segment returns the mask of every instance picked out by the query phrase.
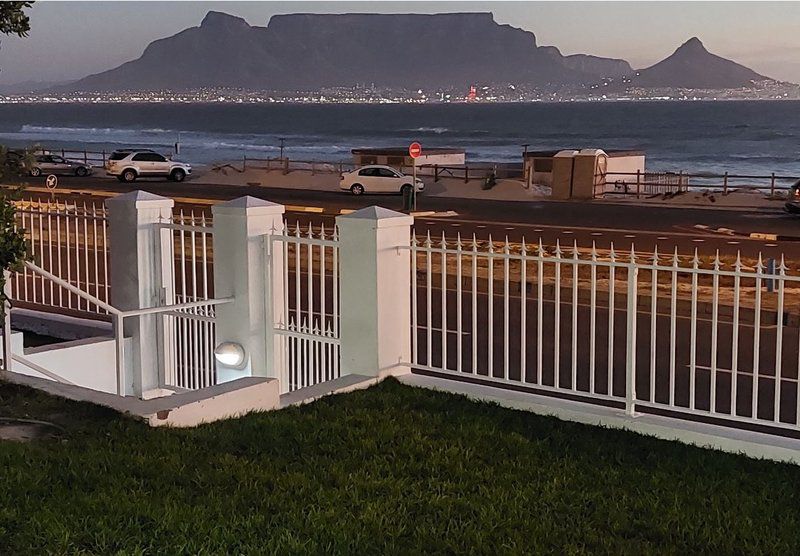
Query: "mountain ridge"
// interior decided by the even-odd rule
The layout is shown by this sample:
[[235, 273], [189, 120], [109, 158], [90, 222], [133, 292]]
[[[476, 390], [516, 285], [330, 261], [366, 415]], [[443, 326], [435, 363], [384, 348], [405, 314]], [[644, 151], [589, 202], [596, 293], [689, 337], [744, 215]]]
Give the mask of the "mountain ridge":
[[252, 26], [241, 17], [210, 10], [199, 25], [149, 43], [139, 58], [57, 88], [61, 91], [102, 92], [129, 90], [187, 90], [205, 88], [237, 88], [253, 90], [296, 91], [370, 84], [390, 88], [448, 88], [463, 89], [474, 84], [522, 84], [546, 90], [580, 89], [607, 78], [618, 83], [625, 76], [633, 87], [682, 86], [716, 88], [738, 87], [766, 78], [745, 67], [708, 52], [696, 36], [682, 45], [669, 57], [643, 70], [633, 70], [627, 61], [584, 54], [563, 55], [555, 46], [539, 46], [534, 32], [495, 22], [490, 12], [430, 14], [323, 14], [303, 13], [272, 16], [265, 26]]

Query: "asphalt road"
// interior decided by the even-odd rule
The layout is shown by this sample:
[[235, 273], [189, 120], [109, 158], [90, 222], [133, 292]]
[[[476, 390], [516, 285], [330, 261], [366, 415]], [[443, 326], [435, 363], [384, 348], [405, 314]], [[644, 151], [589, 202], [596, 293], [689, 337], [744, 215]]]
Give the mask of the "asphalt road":
[[[507, 236], [511, 241], [543, 242], [550, 245], [559, 242], [570, 245], [576, 241], [580, 247], [590, 247], [593, 242], [600, 248], [607, 249], [613, 244], [617, 249], [628, 250], [635, 244], [637, 251], [651, 252], [657, 247], [660, 253], [671, 252], [677, 247], [680, 253], [687, 254], [697, 249], [702, 254], [712, 255], [716, 250], [729, 255], [741, 251], [745, 257], [755, 257], [761, 252], [765, 258], [777, 258], [784, 253], [790, 260], [800, 260], [800, 241], [757, 239], [748, 237], [751, 232], [800, 237], [800, 218], [777, 211], [760, 209], [736, 210], [643, 206], [609, 202], [531, 201], [512, 202], [429, 197], [419, 196], [418, 210], [439, 212], [456, 211], [456, 216], [416, 217], [417, 233], [455, 238], [457, 234], [468, 237], [475, 233], [481, 240], [490, 236], [500, 241]], [[60, 177], [59, 190], [96, 190], [122, 192], [139, 189], [166, 196], [212, 200], [224, 200], [249, 195], [285, 204], [314, 206], [324, 209], [324, 214], [288, 213], [289, 224], [331, 224], [341, 209], [356, 209], [375, 204], [400, 211], [403, 200], [398, 196], [371, 196], [355, 197], [349, 194], [252, 186], [198, 185], [190, 181], [179, 183], [152, 179], [126, 184], [110, 178], [95, 176], [87, 178]], [[43, 185], [43, 179], [32, 179], [31, 185]], [[715, 232], [719, 229], [733, 230], [735, 234]]]

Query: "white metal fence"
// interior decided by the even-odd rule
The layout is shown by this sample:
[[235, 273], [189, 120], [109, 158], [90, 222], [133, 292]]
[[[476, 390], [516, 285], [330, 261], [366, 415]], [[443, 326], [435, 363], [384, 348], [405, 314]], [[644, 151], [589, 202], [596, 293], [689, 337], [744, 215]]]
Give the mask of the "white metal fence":
[[[336, 229], [327, 232], [324, 226], [316, 232], [310, 227], [303, 233], [298, 225], [292, 233], [285, 226], [282, 234], [266, 235], [267, 284], [273, 284], [275, 278], [283, 283], [282, 307], [268, 308], [277, 339], [276, 351], [280, 354], [281, 368], [280, 382], [283, 393], [338, 378], [340, 374], [339, 302], [339, 247]], [[282, 265], [274, 265], [276, 249], [282, 253]]]
[[[17, 227], [25, 229], [30, 248], [30, 255], [38, 266], [106, 304], [109, 299], [109, 262], [108, 222], [105, 207], [101, 204], [55, 200], [26, 199], [17, 202]], [[108, 314], [105, 308], [58, 286], [26, 267], [11, 278], [11, 298], [21, 306], [30, 306], [46, 310], [55, 310], [91, 317]]]
[[649, 411], [702, 420], [735, 422], [796, 430], [800, 422], [799, 341], [797, 309], [800, 299], [800, 277], [779, 261], [773, 275], [761, 259], [751, 265], [737, 256], [734, 260], [690, 256], [605, 252], [592, 248], [585, 251], [518, 244], [452, 240], [428, 238], [423, 241], [412, 240], [412, 364], [418, 369], [493, 382], [582, 401], [624, 407], [627, 412]]
[[167, 305], [194, 304], [191, 308], [165, 313], [163, 318], [164, 341], [168, 348], [165, 352], [165, 380], [167, 385], [187, 389], [197, 389], [214, 385], [217, 381], [214, 352], [215, 342], [215, 316], [214, 305], [198, 303], [214, 299], [213, 274], [213, 229], [211, 220], [204, 213], [177, 211], [170, 222], [163, 223], [162, 227], [172, 233], [170, 245], [173, 253], [162, 254], [162, 259], [166, 264], [173, 263], [171, 275], [172, 283], [167, 286]]

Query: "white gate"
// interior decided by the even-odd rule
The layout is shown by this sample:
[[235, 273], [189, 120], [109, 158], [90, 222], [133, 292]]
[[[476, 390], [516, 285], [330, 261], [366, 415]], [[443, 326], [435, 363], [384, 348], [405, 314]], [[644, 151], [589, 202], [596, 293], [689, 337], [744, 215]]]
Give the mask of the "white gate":
[[[326, 232], [324, 225], [315, 233], [311, 226], [304, 232], [297, 226], [292, 234], [284, 225], [283, 232], [266, 236], [267, 284], [272, 288], [277, 281], [283, 284], [281, 299], [275, 300], [280, 307], [267, 306], [268, 321], [273, 323], [276, 344], [275, 349], [281, 364], [278, 370], [282, 392], [289, 392], [340, 377], [339, 296], [339, 243], [336, 230]], [[279, 250], [283, 257], [273, 257]], [[267, 299], [274, 299], [271, 291]], [[282, 264], [273, 264], [277, 260]]]
[[[170, 281], [165, 288], [165, 305], [172, 305], [214, 300], [213, 271], [213, 227], [209, 217], [192, 211], [188, 215], [181, 211], [173, 215], [172, 221], [160, 225], [171, 233], [170, 241], [161, 244], [171, 249], [171, 253], [162, 254], [162, 263], [170, 266], [164, 274]], [[216, 361], [214, 356], [215, 338], [215, 307], [211, 304], [164, 313], [162, 321], [163, 331], [161, 335], [164, 347], [164, 377], [166, 385], [183, 389], [199, 389], [216, 384]]]

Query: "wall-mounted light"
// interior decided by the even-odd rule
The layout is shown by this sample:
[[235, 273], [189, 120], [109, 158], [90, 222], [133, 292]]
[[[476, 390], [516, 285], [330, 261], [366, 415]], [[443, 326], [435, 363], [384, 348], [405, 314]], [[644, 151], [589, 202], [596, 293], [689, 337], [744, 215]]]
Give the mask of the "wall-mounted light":
[[215, 348], [214, 353], [215, 359], [220, 363], [226, 366], [239, 369], [244, 368], [245, 364], [245, 351], [242, 345], [234, 342], [222, 342]]

